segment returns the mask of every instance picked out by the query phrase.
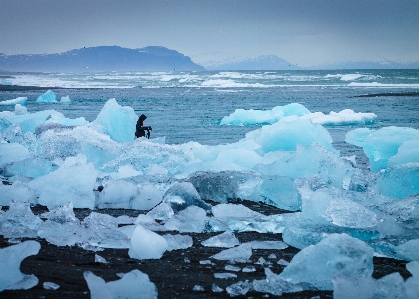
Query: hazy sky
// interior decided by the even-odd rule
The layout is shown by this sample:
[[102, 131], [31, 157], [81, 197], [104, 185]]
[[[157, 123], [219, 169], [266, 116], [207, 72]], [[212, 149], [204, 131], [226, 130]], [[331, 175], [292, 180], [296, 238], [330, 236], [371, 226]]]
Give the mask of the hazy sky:
[[0, 0], [0, 53], [13, 54], [58, 53], [73, 49], [104, 45], [116, 45], [129, 48], [139, 48], [152, 45], [169, 47], [191, 57], [193, 61], [205, 65], [208, 61], [254, 57], [262, 55], [275, 55], [300, 66], [311, 66], [344, 61], [382, 61], [386, 59], [398, 62], [419, 62], [419, 0], [413, 0], [244, 0], [136, 0]]

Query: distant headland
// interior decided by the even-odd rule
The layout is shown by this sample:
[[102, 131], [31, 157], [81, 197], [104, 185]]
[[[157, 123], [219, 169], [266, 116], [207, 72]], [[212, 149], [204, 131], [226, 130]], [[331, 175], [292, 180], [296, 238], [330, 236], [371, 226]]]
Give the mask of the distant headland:
[[158, 46], [153, 46], [137, 49], [124, 48], [117, 46], [101, 46], [97, 47], [93, 47], [77, 49], [57, 54], [30, 54], [10, 55], [0, 54], [0, 70], [4, 71], [19, 72], [80, 72], [135, 71], [201, 71], [205, 70], [203, 67], [193, 62], [190, 57], [184, 55], [174, 50]]

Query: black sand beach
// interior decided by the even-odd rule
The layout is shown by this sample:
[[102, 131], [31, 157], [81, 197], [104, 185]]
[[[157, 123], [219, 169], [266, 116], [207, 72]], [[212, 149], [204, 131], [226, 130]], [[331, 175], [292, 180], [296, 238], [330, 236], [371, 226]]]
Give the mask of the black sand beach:
[[[238, 272], [229, 272], [238, 275], [236, 279], [218, 279], [214, 277], [214, 273], [224, 273], [228, 272], [224, 267], [230, 263], [212, 259], [212, 264], [200, 264], [200, 262], [221, 251], [223, 249], [202, 246], [201, 242], [220, 233], [188, 233], [193, 239], [193, 246], [187, 249], [166, 251], [161, 259], [153, 260], [138, 260], [128, 257], [128, 249], [107, 249], [98, 252], [88, 251], [76, 246], [70, 247], [59, 247], [50, 244], [43, 239], [36, 239], [41, 245], [41, 249], [38, 255], [28, 257], [21, 263], [21, 271], [26, 274], [35, 274], [39, 280], [38, 285], [31, 289], [14, 291], [6, 290], [0, 293], [0, 298], [89, 298], [90, 294], [87, 284], [83, 276], [83, 271], [91, 271], [96, 275], [101, 277], [107, 282], [120, 279], [116, 273], [125, 273], [137, 269], [147, 274], [158, 290], [158, 298], [231, 298], [225, 288], [239, 281], [249, 280], [249, 281], [265, 279], [264, 266], [255, 263], [262, 257], [267, 261], [271, 262], [270, 268], [273, 272], [279, 274], [285, 267], [276, 263], [280, 258], [290, 262], [299, 249], [292, 247], [282, 250], [254, 250], [249, 263], [235, 265], [242, 268], [249, 265], [255, 266], [256, 271], [251, 273]], [[399, 272], [405, 279], [411, 275], [405, 268], [406, 262], [385, 258], [374, 258], [374, 270], [373, 277], [377, 279], [394, 272]], [[252, 241], [282, 240], [281, 234], [264, 234], [253, 232], [235, 233], [241, 243]], [[321, 298], [333, 298], [333, 291], [304, 291], [304, 292], [284, 294], [281, 298], [311, 298], [317, 296]], [[260, 203], [240, 201], [245, 206], [266, 215], [282, 213], [282, 210]], [[133, 210], [111, 209], [96, 211], [114, 216], [127, 215], [135, 218], [140, 212]], [[260, 298], [265, 297], [274, 298], [278, 297], [271, 294], [266, 294], [250, 291], [245, 295], [235, 298]], [[89, 215], [91, 211], [87, 209], [73, 209], [80, 220]], [[57, 284], [61, 287], [56, 290], [47, 290], [43, 288], [43, 282], [52, 282]], [[31, 209], [36, 215], [47, 211], [46, 207], [36, 206]], [[95, 253], [106, 259], [108, 264], [95, 263]], [[0, 237], [0, 248], [11, 246], [7, 239]], [[219, 293], [214, 293], [211, 288], [213, 283], [225, 290]], [[195, 284], [203, 287], [205, 291], [193, 291]], [[270, 254], [275, 254], [276, 258], [272, 259], [267, 258]], [[7, 206], [2, 208], [7, 211]], [[190, 262], [185, 262], [188, 258]]]

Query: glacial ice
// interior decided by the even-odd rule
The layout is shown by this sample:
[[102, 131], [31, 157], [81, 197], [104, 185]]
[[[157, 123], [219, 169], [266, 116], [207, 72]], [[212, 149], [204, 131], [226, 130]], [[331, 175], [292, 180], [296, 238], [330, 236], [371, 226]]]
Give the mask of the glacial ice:
[[193, 245], [193, 241], [192, 237], [188, 235], [184, 235], [176, 234], [176, 235], [167, 234], [162, 236], [167, 240], [168, 246], [166, 250], [169, 251], [181, 249], [186, 249], [192, 246]]
[[229, 249], [224, 250], [212, 256], [211, 257], [211, 258], [219, 260], [224, 260], [232, 262], [238, 262], [243, 263], [248, 262], [248, 261], [252, 254], [252, 248], [250, 243], [246, 243]]
[[66, 96], [62, 96], [60, 100], [60, 103], [70, 103], [71, 101], [69, 96], [68, 95]]
[[29, 202], [16, 202], [12, 201], [9, 207], [8, 211], [0, 214], [0, 233], [6, 238], [37, 238], [37, 231], [39, 227], [43, 222], [40, 218], [34, 215], [31, 210]]
[[9, 100], [0, 101], [0, 105], [15, 105], [20, 104], [18, 105], [26, 106], [26, 105], [28, 98], [26, 97], [17, 97], [17, 98]]
[[57, 103], [56, 96], [56, 95], [53, 91], [49, 90], [47, 90], [47, 91], [39, 96], [38, 97], [36, 101], [36, 102], [41, 103]]
[[113, 281], [106, 282], [100, 277], [89, 271], [85, 271], [83, 274], [89, 288], [92, 299], [100, 299], [123, 298], [128, 299], [141, 298], [145, 298], [149, 299], [153, 298], [157, 298], [157, 289], [154, 283], [150, 282], [148, 275], [136, 269], [123, 275], [121, 279]]
[[238, 239], [237, 239], [232, 231], [225, 231], [224, 233], [217, 235], [206, 240], [201, 242], [202, 246], [212, 247], [220, 247], [229, 248], [234, 247], [240, 243]]
[[131, 238], [131, 243], [128, 254], [132, 258], [141, 259], [160, 259], [165, 251], [167, 250], [169, 245], [165, 238], [151, 231], [146, 229], [140, 225], [137, 225]]
[[167, 229], [172, 230], [176, 230], [182, 233], [187, 233], [192, 232], [199, 233], [204, 232], [205, 227], [207, 218], [205, 210], [199, 207], [192, 205], [181, 211], [176, 214], [165, 223], [164, 225]]
[[360, 240], [349, 236], [345, 234], [332, 234], [315, 245], [311, 245], [303, 249], [294, 256], [290, 263], [278, 277], [290, 283], [308, 283], [321, 290], [333, 290], [333, 286], [332, 279], [338, 275], [346, 275], [350, 277], [368, 277], [372, 275], [373, 269], [373, 265], [372, 261], [373, 255], [373, 250], [366, 244]]
[[33, 287], [38, 284], [38, 279], [35, 275], [31, 275], [23, 274], [20, 270], [20, 265], [23, 260], [24, 259], [29, 256], [38, 254], [41, 247], [39, 243], [33, 240], [29, 240], [19, 244], [0, 249], [0, 291], [3, 291], [5, 289], [10, 289], [14, 290], [19, 289], [29, 289]]
[[13, 200], [17, 202], [29, 202], [33, 204], [37, 203], [37, 199], [35, 193], [26, 183], [20, 181], [16, 181], [11, 185], [5, 185], [0, 183], [0, 195], [1, 193], [0, 201], [0, 205], [6, 206], [10, 206], [10, 205]]

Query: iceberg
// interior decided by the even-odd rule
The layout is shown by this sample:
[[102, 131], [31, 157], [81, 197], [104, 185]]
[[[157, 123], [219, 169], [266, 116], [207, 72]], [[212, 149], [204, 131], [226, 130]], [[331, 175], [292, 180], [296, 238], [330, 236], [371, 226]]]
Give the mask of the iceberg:
[[14, 290], [21, 289], [30, 289], [38, 284], [38, 279], [35, 275], [31, 275], [23, 274], [20, 270], [20, 265], [23, 260], [24, 259], [29, 256], [38, 254], [41, 247], [39, 243], [35, 241], [29, 240], [19, 244], [0, 249], [0, 292], [6, 289]]
[[66, 96], [62, 96], [60, 100], [60, 103], [71, 103], [70, 97], [68, 95]]
[[0, 101], [0, 105], [10, 105], [12, 106], [17, 105], [26, 106], [28, 98], [26, 97], [17, 97], [17, 98], [9, 100]]
[[53, 91], [49, 90], [47, 90], [47, 91], [39, 96], [38, 97], [36, 101], [38, 103], [57, 103], [56, 96], [56, 95]]

